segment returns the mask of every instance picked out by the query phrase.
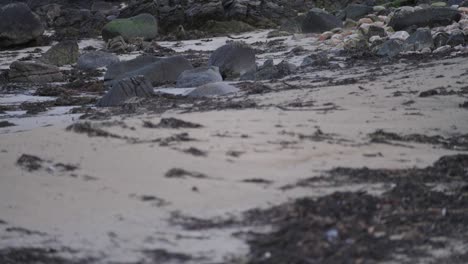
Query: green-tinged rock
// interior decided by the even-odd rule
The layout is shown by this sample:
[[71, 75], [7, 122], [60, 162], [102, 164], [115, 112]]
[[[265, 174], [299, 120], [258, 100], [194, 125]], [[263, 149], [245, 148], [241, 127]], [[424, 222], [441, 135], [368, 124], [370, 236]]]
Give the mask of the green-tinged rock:
[[63, 41], [52, 47], [45, 53], [44, 53], [40, 59], [41, 61], [57, 66], [61, 66], [76, 63], [78, 59], [79, 55], [79, 47], [76, 41]]
[[126, 42], [135, 38], [142, 38], [145, 40], [151, 40], [157, 37], [158, 33], [158, 25], [155, 17], [149, 14], [141, 14], [139, 15], [125, 19], [116, 19], [112, 21], [105, 25], [102, 31], [102, 36], [105, 41], [107, 41], [117, 36], [122, 36]]

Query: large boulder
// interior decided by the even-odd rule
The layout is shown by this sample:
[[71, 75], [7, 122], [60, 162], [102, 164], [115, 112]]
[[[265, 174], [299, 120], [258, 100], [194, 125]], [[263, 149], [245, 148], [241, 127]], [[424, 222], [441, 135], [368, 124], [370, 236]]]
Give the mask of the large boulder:
[[403, 44], [401, 40], [397, 39], [389, 39], [380, 46], [377, 51], [377, 55], [384, 57], [392, 58], [396, 56], [401, 52], [403, 51]]
[[157, 61], [161, 60], [161, 58], [149, 55], [143, 55], [134, 59], [126, 61], [122, 61], [108, 66], [106, 73], [104, 77], [105, 80], [112, 80], [117, 79], [121, 76], [127, 73], [132, 72], [147, 66]]
[[24, 44], [36, 39], [43, 34], [44, 28], [39, 17], [31, 11], [29, 7], [24, 3], [13, 3], [0, 7], [0, 48], [3, 48], [16, 45]]
[[343, 20], [350, 19], [354, 20], [356, 21], [370, 13], [374, 12], [374, 8], [371, 6], [359, 4], [350, 4], [340, 13], [338, 17]]
[[288, 61], [283, 61], [276, 65], [275, 66], [273, 60], [269, 60], [265, 61], [265, 62], [258, 70], [256, 74], [256, 80], [261, 80], [280, 79], [286, 76], [291, 74], [295, 71], [297, 67], [293, 64], [286, 62]]
[[408, 51], [420, 51], [427, 48], [433, 49], [434, 47], [434, 41], [432, 37], [431, 30], [426, 28], [420, 28], [410, 35], [410, 37], [405, 41], [404, 45], [404, 49]]
[[8, 76], [11, 82], [37, 83], [43, 83], [60, 82], [64, 80], [64, 78], [58, 67], [51, 65], [37, 62], [14, 61], [10, 66], [10, 70]]
[[342, 27], [342, 21], [335, 16], [330, 14], [325, 11], [320, 9], [315, 8], [310, 10], [305, 17], [302, 22], [302, 31], [305, 33], [320, 33], [331, 30], [335, 28]]
[[158, 36], [158, 25], [155, 17], [149, 14], [145, 13], [130, 18], [122, 19], [116, 19], [106, 24], [102, 30], [102, 36], [105, 41], [113, 38], [117, 36], [122, 36], [126, 42], [135, 38], [142, 38], [145, 40], [152, 40]]
[[114, 54], [101, 51], [92, 51], [82, 54], [78, 59], [77, 66], [79, 69], [86, 70], [93, 70], [101, 67], [105, 67], [119, 62], [119, 58], [115, 55]]
[[252, 72], [256, 70], [255, 53], [254, 49], [248, 45], [244, 43], [240, 42], [232, 42], [221, 47], [215, 50], [210, 57], [208, 64], [211, 66], [218, 66], [223, 77], [232, 78], [239, 77], [247, 73]]
[[423, 27], [431, 27], [439, 25], [441, 26], [445, 26], [450, 24], [454, 21], [459, 21], [461, 17], [460, 12], [455, 9], [450, 8], [446, 7], [430, 7], [432, 8], [415, 9], [411, 12], [397, 12], [391, 19], [388, 25], [392, 27], [396, 30], [400, 30], [405, 29], [412, 26]]
[[138, 97], [145, 98], [150, 97], [154, 95], [154, 91], [150, 83], [142, 76], [137, 76], [135, 77], [131, 77], [116, 81], [112, 82], [110, 85], [110, 90], [98, 101], [97, 106], [100, 107], [104, 107], [117, 106], [123, 104], [127, 100], [133, 97]]
[[189, 97], [202, 97], [219, 96], [234, 93], [239, 91], [240, 90], [236, 87], [235, 87], [230, 84], [223, 82], [218, 82], [214, 83], [211, 83], [200, 86], [195, 89], [186, 95]]
[[214, 0], [210, 1], [201, 3], [194, 2], [190, 7], [185, 10], [185, 17], [189, 26], [199, 26], [210, 20], [224, 20], [224, 9], [221, 1]]
[[51, 64], [57, 66], [61, 66], [76, 63], [78, 59], [79, 55], [79, 47], [77, 41], [63, 41], [51, 47], [47, 52], [45, 52], [40, 59], [40, 60], [46, 63]]
[[[105, 81], [118, 80], [130, 77], [139, 76], [145, 76], [148, 81], [154, 86], [164, 84], [171, 83], [175, 83], [180, 74], [185, 71], [193, 69], [193, 67], [189, 61], [182, 56], [175, 56], [171, 57], [160, 59], [152, 63], [145, 64], [140, 67], [129, 67], [129, 71], [124, 71], [119, 74], [116, 72], [112, 72], [106, 73], [105, 78], [104, 76]], [[126, 66], [119, 67], [121, 66], [116, 65], [116, 68], [122, 69]]]
[[181, 73], [177, 80], [176, 87], [181, 88], [197, 87], [203, 85], [210, 83], [224, 81], [221, 75], [219, 72], [219, 68], [215, 66], [210, 66], [206, 67], [201, 67], [191, 70], [187, 70]]

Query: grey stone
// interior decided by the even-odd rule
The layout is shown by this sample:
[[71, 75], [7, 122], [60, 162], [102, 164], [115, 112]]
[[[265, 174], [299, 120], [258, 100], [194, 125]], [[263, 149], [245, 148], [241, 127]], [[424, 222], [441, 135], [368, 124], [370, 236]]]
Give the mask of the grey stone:
[[447, 33], [443, 32], [438, 32], [440, 33], [436, 33], [433, 38], [434, 39], [434, 43], [436, 49], [437, 48], [447, 45], [448, 40], [450, 36]]
[[273, 60], [267, 60], [263, 65], [263, 66], [259, 68], [256, 75], [256, 79], [259, 80], [280, 79], [286, 76], [291, 74], [295, 71], [297, 67], [293, 64], [283, 61], [276, 65], [274, 65]]
[[225, 45], [215, 50], [210, 57], [208, 64], [211, 66], [218, 66], [223, 77], [231, 78], [235, 78], [240, 76], [248, 72], [255, 71], [256, 67], [255, 58], [255, 51], [248, 45], [244, 43], [240, 42], [234, 42]]
[[186, 70], [180, 74], [177, 80], [176, 87], [181, 88], [185, 88], [196, 87], [210, 83], [223, 81], [223, 79], [219, 72], [219, 68], [215, 66], [209, 66], [207, 67], [202, 67], [196, 68], [192, 70]]
[[410, 27], [410, 26], [425, 27], [429, 26], [430, 27], [438, 25], [448, 25], [455, 21], [459, 21], [462, 15], [458, 11], [448, 7], [433, 7], [431, 8], [425, 8], [416, 10], [412, 12], [399, 12], [395, 14], [389, 22], [389, 26], [393, 27], [396, 31], [404, 29]]
[[10, 69], [8, 77], [11, 82], [39, 83], [60, 82], [64, 80], [63, 76], [59, 68], [53, 65], [46, 64], [38, 62], [15, 61], [10, 65]]
[[401, 41], [396, 39], [390, 39], [382, 44], [378, 49], [377, 51], [377, 55], [387, 57], [392, 58], [396, 56], [402, 51], [403, 51], [403, 46]]
[[119, 58], [116, 55], [109, 53], [101, 51], [90, 51], [92, 52], [85, 53], [81, 55], [78, 59], [77, 65], [79, 69], [86, 70], [91, 70], [96, 69], [101, 67], [105, 67], [119, 62]]
[[61, 66], [69, 64], [73, 64], [77, 62], [79, 55], [79, 47], [77, 41], [63, 41], [51, 47], [48, 51], [44, 53], [40, 59], [41, 61], [57, 66]]
[[44, 28], [40, 19], [36, 14], [32, 12], [28, 6], [24, 3], [13, 3], [0, 7], [0, 48], [3, 48], [16, 45], [24, 44], [36, 39], [43, 34]]
[[305, 33], [320, 33], [331, 30], [338, 27], [342, 27], [342, 21], [338, 18], [322, 10], [318, 9], [311, 9], [307, 14], [302, 22], [302, 31]]
[[202, 97], [217, 96], [224, 95], [237, 92], [239, 91], [239, 89], [227, 83], [223, 82], [218, 82], [214, 83], [211, 83], [203, 85], [198, 87], [186, 95], [189, 97]]
[[374, 8], [371, 6], [364, 5], [360, 4], [350, 4], [342, 11], [338, 17], [342, 19], [342, 20], [351, 19], [356, 21], [370, 13], [374, 12]]
[[405, 41], [404, 45], [404, 49], [407, 51], [420, 51], [426, 48], [430, 48], [430, 49], [434, 48], [434, 42], [432, 38], [432, 35], [430, 30], [425, 28], [420, 28], [410, 35], [410, 37]]
[[447, 41], [447, 43], [446, 44], [451, 46], [454, 47], [460, 45], [465, 45], [466, 41], [465, 42], [465, 37], [464, 33], [460, 30], [452, 32], [452, 33]]
[[108, 66], [103, 80], [111, 80], [118, 79], [118, 77], [125, 74], [142, 68], [160, 60], [161, 58], [149, 55], [143, 55], [131, 60], [118, 62]]
[[387, 36], [387, 34], [384, 28], [378, 26], [372, 25], [368, 27], [367, 37], [368, 39], [374, 36], [385, 37]]
[[104, 77], [105, 81], [122, 79], [137, 76], [144, 76], [153, 86], [169, 83], [175, 83], [180, 74], [186, 70], [190, 70], [194, 68], [189, 61], [182, 56], [174, 56], [166, 58], [159, 59], [151, 63], [141, 63], [145, 60], [151, 60], [151, 58], [145, 59], [141, 59], [122, 65], [116, 64], [114, 70], [108, 71]]
[[103, 107], [118, 106], [123, 104], [127, 100], [134, 97], [146, 98], [150, 97], [154, 95], [153, 89], [150, 83], [142, 76], [138, 76], [132, 77], [112, 82], [110, 85], [110, 90], [98, 101], [97, 106], [99, 107]]

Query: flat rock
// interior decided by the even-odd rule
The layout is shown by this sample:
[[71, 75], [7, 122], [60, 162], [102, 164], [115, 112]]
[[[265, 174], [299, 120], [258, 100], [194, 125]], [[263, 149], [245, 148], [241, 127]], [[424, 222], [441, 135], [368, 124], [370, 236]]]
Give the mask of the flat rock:
[[315, 8], [310, 10], [307, 14], [302, 22], [302, 32], [307, 33], [321, 33], [332, 30], [332, 29], [342, 27], [342, 21], [337, 17], [326, 12], [326, 11], [319, 9]]
[[43, 34], [44, 28], [40, 19], [36, 14], [32, 12], [26, 3], [13, 3], [0, 7], [0, 48], [3, 48], [16, 45], [24, 44], [34, 40]]
[[121, 80], [115, 81], [110, 84], [110, 90], [98, 101], [97, 106], [100, 107], [104, 107], [117, 106], [123, 104], [127, 100], [134, 97], [146, 98], [154, 95], [153, 89], [150, 83], [142, 76], [138, 76], [136, 77], [131, 77]]
[[15, 61], [10, 65], [9, 80], [13, 82], [38, 83], [60, 82], [64, 80], [64, 78], [59, 68], [53, 65], [46, 64], [38, 62]]
[[63, 41], [50, 48], [47, 52], [43, 54], [40, 60], [46, 63], [51, 64], [57, 66], [61, 66], [76, 63], [78, 59], [79, 55], [79, 47], [77, 41]]
[[145, 40], [152, 40], [158, 36], [158, 25], [155, 17], [149, 14], [145, 13], [130, 18], [120, 19], [116, 19], [106, 24], [102, 30], [102, 36], [105, 41], [107, 41], [117, 36], [122, 36], [126, 42], [135, 38], [142, 38]]
[[86, 70], [91, 70], [96, 69], [101, 67], [105, 67], [111, 65], [120, 61], [118, 57], [114, 54], [101, 51], [90, 51], [92, 52], [85, 53], [81, 55], [78, 59], [77, 65], [79, 69]]
[[201, 86], [198, 87], [192, 91], [187, 94], [188, 97], [204, 97], [217, 96], [229, 94], [238, 92], [240, 90], [239, 89], [227, 83], [223, 82], [217, 82], [215, 83], [211, 83]]
[[256, 67], [255, 56], [255, 51], [251, 46], [241, 42], [234, 42], [225, 45], [215, 50], [210, 57], [209, 62], [208, 61], [209, 66], [218, 66], [223, 77], [232, 78], [240, 77], [242, 75], [249, 72], [255, 71]]
[[219, 71], [219, 68], [215, 66], [207, 66], [203, 67], [196, 68], [192, 70], [186, 70], [180, 74], [177, 80], [176, 87], [181, 88], [185, 88], [196, 87], [210, 83], [224, 81]]
[[399, 12], [395, 14], [389, 22], [389, 26], [393, 27], [395, 31], [396, 30], [401, 30], [407, 28], [411, 26], [424, 27], [432, 27], [437, 25], [441, 26], [445, 26], [450, 24], [454, 21], [459, 21], [461, 17], [460, 12], [454, 9], [446, 7], [433, 7], [431, 8], [417, 9], [412, 12]]
[[420, 28], [410, 35], [410, 37], [405, 41], [404, 45], [404, 49], [408, 51], [420, 51], [426, 48], [430, 48], [430, 49], [434, 48], [434, 42], [432, 37], [431, 30], [426, 28]]

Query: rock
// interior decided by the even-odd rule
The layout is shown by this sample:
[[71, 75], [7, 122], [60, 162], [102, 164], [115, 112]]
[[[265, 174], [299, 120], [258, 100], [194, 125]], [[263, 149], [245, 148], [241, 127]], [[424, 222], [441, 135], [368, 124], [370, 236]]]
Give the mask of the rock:
[[47, 52], [45, 52], [40, 59], [42, 62], [50, 64], [57, 66], [61, 66], [76, 63], [78, 59], [79, 55], [79, 47], [77, 41], [63, 41], [51, 47]]
[[288, 61], [283, 61], [276, 65], [275, 66], [273, 60], [269, 60], [265, 61], [265, 62], [258, 70], [256, 74], [256, 79], [259, 80], [263, 80], [280, 79], [286, 76], [291, 74], [295, 71], [297, 67], [293, 64], [286, 62]]
[[152, 40], [158, 36], [158, 25], [155, 17], [149, 14], [145, 13], [130, 18], [122, 19], [116, 19], [106, 24], [102, 30], [102, 38], [106, 41], [117, 36], [122, 36], [126, 42], [134, 38], [142, 38], [145, 40]]
[[79, 69], [86, 70], [91, 70], [96, 69], [101, 67], [105, 67], [115, 63], [119, 62], [119, 58], [116, 55], [109, 53], [101, 51], [90, 51], [92, 52], [85, 53], [81, 55], [78, 59], [77, 66]]
[[447, 5], [447, 3], [443, 2], [434, 2], [436, 3], [432, 3], [431, 6], [436, 7], [446, 7]]
[[434, 48], [434, 42], [432, 38], [432, 35], [430, 30], [425, 28], [420, 28], [410, 35], [410, 37], [405, 41], [404, 45], [404, 49], [407, 51], [420, 51], [426, 48], [430, 48], [430, 49]]
[[326, 52], [322, 52], [317, 54], [312, 54], [304, 58], [301, 64], [301, 67], [318, 66], [327, 66], [330, 64], [328, 55]]
[[223, 20], [225, 15], [223, 6], [222, 1], [205, 1], [203, 2], [195, 2], [187, 8], [185, 10], [185, 17], [189, 27], [195, 27], [203, 25], [204, 26], [207, 21], [212, 20]]
[[108, 66], [103, 80], [111, 80], [118, 79], [118, 77], [127, 73], [140, 69], [153, 63], [157, 61], [161, 60], [161, 58], [149, 55], [143, 55], [134, 59], [126, 61], [122, 61]]
[[446, 44], [451, 46], [454, 47], [460, 45], [465, 45], [465, 36], [463, 32], [459, 30], [456, 30], [458, 31], [454, 31], [450, 36], [449, 39], [448, 39]]
[[326, 12], [326, 11], [314, 8], [315, 9], [310, 10], [307, 14], [302, 22], [302, 32], [307, 33], [320, 33], [334, 29], [332, 28], [342, 27], [342, 23], [340, 19]]
[[234, 78], [238, 77], [246, 73], [256, 70], [255, 55], [255, 51], [248, 45], [244, 43], [240, 42], [232, 42], [221, 47], [215, 50], [210, 57], [208, 62], [209, 66], [218, 66], [223, 77]]
[[64, 80], [63, 76], [58, 67], [52, 65], [36, 62], [14, 61], [10, 66], [10, 71], [8, 76], [10, 81], [13, 82], [39, 83], [43, 83], [60, 82]]
[[286, 37], [291, 35], [292, 34], [286, 31], [276, 30], [272, 30], [274, 31], [270, 31], [267, 35], [267, 38]]
[[108, 41], [106, 45], [106, 49], [114, 53], [124, 53], [127, 51], [128, 47], [127, 43], [125, 41], [122, 36], [118, 36], [109, 40]]
[[351, 19], [356, 21], [368, 14], [373, 12], [374, 8], [371, 6], [364, 5], [360, 4], [350, 4], [345, 8], [339, 16], [342, 20]]
[[24, 3], [13, 3], [0, 7], [0, 48], [10, 47], [16, 45], [25, 44], [36, 39], [43, 34], [44, 28], [40, 19], [36, 14], [32, 12], [28, 6]]
[[255, 28], [244, 22], [240, 21], [233, 20], [229, 21], [218, 21], [210, 20], [206, 22], [205, 22], [203, 26], [203, 31], [204, 31], [211, 34], [228, 34], [241, 33], [255, 30]]
[[186, 70], [180, 74], [177, 80], [176, 87], [181, 88], [197, 87], [203, 85], [210, 83], [223, 81], [223, 79], [219, 72], [219, 68], [215, 66], [208, 66], [206, 67], [202, 67], [196, 68], [192, 70]]
[[442, 46], [434, 50], [433, 53], [436, 54], [446, 53], [450, 52], [452, 48], [451, 47], [450, 45], [444, 45], [446, 46]]
[[404, 31], [400, 31], [393, 33], [390, 37], [390, 39], [395, 39], [399, 40], [404, 41], [410, 37], [408, 36], [410, 36], [408, 32]]
[[41, 16], [51, 16], [47, 19], [51, 28], [55, 29], [56, 33], [55, 34], [57, 38], [62, 39], [95, 37], [99, 36], [102, 28], [107, 22], [105, 15], [98, 12], [91, 12], [90, 10], [84, 9], [65, 8], [65, 6], [54, 6], [53, 10], [45, 6], [41, 11]]
[[110, 90], [98, 101], [97, 106], [100, 107], [106, 107], [122, 105], [126, 101], [131, 98], [136, 97], [146, 98], [154, 95], [153, 89], [150, 83], [142, 76], [136, 76], [112, 82], [110, 85]]
[[434, 42], [435, 49], [436, 48], [437, 48], [447, 45], [447, 42], [450, 36], [447, 33], [443, 32], [439, 32], [435, 34], [433, 38]]
[[460, 21], [461, 15], [458, 11], [454, 9], [441, 7], [442, 8], [426, 8], [418, 10], [414, 10], [413, 12], [399, 12], [395, 14], [389, 22], [389, 26], [393, 27], [396, 30], [401, 30], [407, 28], [411, 26], [424, 27], [432, 27], [437, 25], [441, 25], [445, 26], [450, 24], [454, 21]]
[[224, 95], [237, 92], [241, 90], [227, 83], [223, 82], [217, 82], [215, 83], [211, 83], [201, 86], [198, 87], [186, 95], [189, 97], [202, 97], [217, 96]]
[[403, 51], [403, 46], [401, 41], [397, 39], [391, 39], [383, 43], [377, 51], [377, 55], [381, 56], [386, 57], [392, 58], [396, 56], [402, 51]]
[[119, 7], [111, 3], [102, 1], [94, 1], [91, 7], [91, 11], [95, 12], [99, 12], [107, 16], [113, 16], [111, 15], [117, 16], [119, 13]]
[[344, 46], [345, 50], [354, 50], [363, 51], [368, 50], [368, 44], [364, 36], [360, 34], [354, 34], [347, 36], [344, 40]]
[[381, 12], [386, 10], [387, 9], [383, 6], [373, 6], [373, 11], [376, 12]]
[[153, 86], [169, 83], [175, 83], [180, 74], [186, 70], [190, 70], [194, 68], [189, 61], [182, 56], [175, 56], [171, 57], [159, 59], [151, 63], [143, 63], [144, 60], [153, 60], [150, 58], [145, 59], [141, 58], [139, 60], [115, 65], [115, 70], [108, 69], [104, 77], [104, 81], [119, 80], [130, 77], [139, 76], [144, 76]]
[[382, 37], [382, 38], [387, 36], [387, 34], [384, 28], [382, 27], [377, 26], [373, 25], [370, 25], [367, 31], [366, 37], [367, 36], [368, 40], [369, 39], [374, 36], [377, 36]]

